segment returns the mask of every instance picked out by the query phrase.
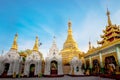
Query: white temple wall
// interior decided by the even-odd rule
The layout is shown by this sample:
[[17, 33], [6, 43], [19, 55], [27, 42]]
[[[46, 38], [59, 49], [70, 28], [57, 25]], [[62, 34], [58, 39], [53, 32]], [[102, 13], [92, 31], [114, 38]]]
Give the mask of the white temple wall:
[[13, 61], [8, 63], [10, 64], [9, 69], [7, 75], [13, 75], [13, 68], [14, 62]]
[[42, 66], [40, 65], [42, 65], [40, 60], [38, 61], [37, 70], [37, 74], [40, 74], [41, 72]]
[[45, 65], [45, 69], [44, 74], [46, 75], [50, 75], [50, 69], [51, 63], [50, 65], [51, 61], [49, 60], [50, 59], [46, 60]]
[[29, 76], [30, 70], [30, 66], [31, 64], [35, 64], [35, 68], [34, 75], [39, 75], [37, 74], [41, 73], [41, 63], [42, 63], [40, 59], [39, 61], [33, 60], [32, 63], [30, 59], [29, 61], [27, 61], [25, 62], [24, 75], [25, 75]]
[[[71, 70], [69, 74], [74, 75], [83, 75], [83, 70], [81, 70], [82, 65], [82, 61], [75, 57], [71, 60], [70, 64], [71, 68]], [[74, 74], [71, 72], [74, 71]], [[78, 66], [78, 70], [77, 72], [77, 68]]]
[[56, 56], [56, 58], [52, 57], [51, 58], [47, 58], [46, 62], [45, 63], [45, 70], [44, 74], [46, 75], [50, 75], [51, 73], [51, 63], [52, 61], [56, 61], [57, 63], [57, 65], [58, 69], [57, 67], [58, 71], [58, 75], [63, 75], [62, 60], [62, 59], [59, 58], [58, 60]]
[[24, 73], [24, 75], [29, 76], [29, 67], [28, 62], [25, 62]]
[[1, 61], [0, 64], [0, 74], [1, 76], [4, 70], [4, 65]]

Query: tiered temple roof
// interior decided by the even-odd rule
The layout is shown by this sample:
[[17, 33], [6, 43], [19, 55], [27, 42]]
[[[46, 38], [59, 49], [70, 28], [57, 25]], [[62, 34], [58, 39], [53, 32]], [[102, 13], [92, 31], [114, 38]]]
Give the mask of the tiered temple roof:
[[101, 41], [97, 41], [97, 45], [98, 44], [102, 45], [97, 47], [96, 48], [92, 47], [90, 41], [89, 44], [89, 49], [87, 53], [87, 54], [84, 55], [84, 57], [95, 53], [96, 52], [97, 52], [106, 48], [114, 45], [120, 43], [120, 26], [115, 24], [113, 25], [110, 18], [110, 13], [108, 9], [107, 10], [108, 23], [105, 29], [104, 31], [103, 29], [103, 35], [101, 35], [99, 36], [103, 39]]
[[109, 25], [107, 25], [105, 30], [103, 30], [103, 35], [101, 35], [102, 40], [97, 42], [97, 43], [102, 45], [109, 44], [109, 43], [114, 41], [119, 38], [120, 38], [120, 26], [115, 25], [117, 24], [113, 25], [110, 19], [110, 12], [107, 10], [108, 24]]

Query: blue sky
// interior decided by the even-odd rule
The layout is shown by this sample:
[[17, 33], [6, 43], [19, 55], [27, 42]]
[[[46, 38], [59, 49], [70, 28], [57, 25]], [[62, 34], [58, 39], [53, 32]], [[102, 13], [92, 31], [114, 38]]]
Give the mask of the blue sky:
[[53, 38], [53, 36], [56, 36], [56, 40], [59, 50], [61, 50], [66, 39], [67, 35], [67, 24], [69, 19], [69, 17], [72, 22], [73, 35], [75, 40], [76, 40], [81, 51], [87, 52], [88, 48], [88, 41], [90, 40], [94, 46], [97, 46], [96, 41], [100, 39], [100, 35], [107, 24], [106, 9], [108, 4], [108, 7], [111, 13], [111, 19], [113, 24], [120, 24], [120, 0], [0, 0], [0, 48], [0, 52], [1, 54], [3, 49], [5, 52], [9, 51], [10, 48], [13, 42], [13, 40], [15, 33], [18, 33], [18, 44], [19, 50], [32, 49], [34, 44], [35, 38], [37, 36], [38, 36], [42, 45], [39, 50], [43, 53], [45, 57], [48, 53], [49, 49], [51, 46]]

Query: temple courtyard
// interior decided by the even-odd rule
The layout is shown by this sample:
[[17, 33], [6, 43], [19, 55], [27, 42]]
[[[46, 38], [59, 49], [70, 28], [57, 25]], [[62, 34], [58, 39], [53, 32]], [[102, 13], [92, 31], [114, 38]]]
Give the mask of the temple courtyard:
[[51, 78], [47, 77], [35, 78], [1, 78], [0, 80], [116, 80], [114, 79], [104, 78], [93, 76], [79, 77], [75, 77], [65, 76], [63, 77], [59, 77]]
[[[3, 35], [0, 40], [3, 38], [3, 39], [0, 44], [0, 50], [5, 48], [5, 52], [2, 50], [2, 53], [0, 53], [0, 80], [120, 80], [120, 25], [115, 24], [111, 21], [109, 8], [106, 9], [107, 22], [104, 26], [106, 27], [103, 31], [102, 29], [102, 35], [100, 35], [101, 39], [97, 40], [99, 38], [95, 37], [94, 43], [98, 44], [97, 45], [93, 45], [89, 38], [89, 42], [86, 37], [80, 37], [82, 36], [86, 36], [86, 34], [92, 34], [87, 37], [93, 36], [95, 35], [93, 34], [99, 34], [97, 31], [101, 30], [96, 28], [96, 32], [93, 32], [94, 28], [90, 27], [88, 28], [84, 28], [80, 29], [76, 28], [79, 32], [76, 35], [77, 38], [83, 40], [83, 44], [81, 44], [81, 48], [85, 48], [85, 51], [81, 49], [80, 50], [77, 41], [73, 38], [72, 22], [70, 19], [67, 24], [68, 25], [67, 30], [67, 34], [66, 39], [63, 44], [63, 47], [60, 49], [57, 47], [57, 43], [55, 35], [52, 42], [51, 47], [49, 46], [51, 41], [50, 42], [50, 37], [57, 34], [57, 33], [61, 35], [57, 35], [59, 40], [58, 45], [62, 45], [62, 36], [66, 35], [63, 32], [65, 31], [60, 31], [61, 24], [60, 22], [60, 26], [57, 25], [55, 32], [52, 33], [52, 29], [56, 28], [55, 27], [51, 28], [50, 26], [50, 33], [49, 31], [49, 27], [47, 31], [46, 28], [46, 21], [45, 23], [45, 28], [41, 27], [35, 28], [31, 28], [31, 31], [27, 33], [28, 29], [26, 32], [21, 32], [23, 31], [27, 21], [23, 22], [25, 20], [20, 17], [21, 21], [13, 24], [11, 24], [16, 26], [14, 27], [19, 27], [17, 26], [22, 25], [23, 29], [21, 29], [21, 31], [15, 34], [11, 47], [8, 51], [7, 47], [11, 45], [9, 45], [4, 44], [6, 43], [9, 44], [9, 39], [13, 33], [9, 32], [11, 34], [4, 39], [5, 36]], [[29, 16], [31, 19], [27, 26], [36, 26], [36, 20], [39, 21], [37, 26], [41, 26], [44, 25], [42, 22], [43, 20], [40, 21], [38, 19], [39, 15], [35, 21], [35, 23], [31, 25], [32, 20], [31, 16]], [[85, 22], [87, 22], [85, 26], [90, 26], [90, 24], [94, 24], [96, 20], [95, 19], [92, 23], [87, 20], [85, 18]], [[37, 36], [36, 36], [34, 44], [31, 43], [33, 43], [33, 37], [36, 33]], [[27, 37], [28, 35], [24, 35], [26, 34], [35, 33], [34, 34], [34, 35], [29, 35], [30, 37]], [[88, 30], [84, 32], [79, 31], [80, 30], [85, 30], [83, 29], [88, 29]], [[6, 27], [5, 30], [0, 31], [0, 32], [9, 30]], [[86, 41], [84, 40], [88, 41], [88, 46], [84, 46], [86, 45]], [[67, 20], [61, 19], [59, 19], [63, 22]], [[14, 32], [18, 32], [16, 30], [20, 30], [15, 28]], [[52, 20], [48, 20], [47, 22], [51, 23]], [[18, 42], [18, 34], [19, 33], [20, 37]], [[41, 37], [43, 35], [48, 37], [43, 37], [43, 40]], [[42, 28], [44, 33], [45, 32], [47, 33], [42, 34]], [[17, 20], [14, 16], [13, 20], [15, 18], [15, 22]], [[33, 49], [29, 46], [33, 45]], [[53, 18], [58, 18], [57, 15]], [[5, 24], [8, 24], [7, 21], [5, 21]], [[31, 13], [35, 12], [36, 11], [31, 11]], [[95, 27], [99, 26], [100, 25], [95, 25]], [[12, 21], [10, 16], [10, 22]], [[78, 42], [82, 42], [79, 39]], [[90, 21], [91, 21], [92, 17], [91, 16]], [[42, 42], [44, 47], [42, 47]], [[43, 51], [45, 53], [42, 53], [42, 49]], [[93, 18], [95, 17], [92, 14]], [[65, 27], [62, 29], [65, 30]], [[24, 33], [22, 36], [21, 33]], [[1, 43], [4, 43], [2, 46]], [[73, 23], [75, 22], [77, 21], [73, 21]], [[93, 31], [89, 31], [89, 29], [91, 30]], [[50, 36], [46, 35], [50, 34]], [[8, 12], [10, 12], [9, 9]], [[19, 25], [15, 25], [18, 24], [19, 23]], [[40, 34], [37, 33], [40, 32]], [[12, 25], [7, 25], [10, 26]], [[67, 25], [62, 25], [65, 26]], [[63, 76], [65, 77], [60, 77]], [[40, 35], [40, 39], [39, 38]]]

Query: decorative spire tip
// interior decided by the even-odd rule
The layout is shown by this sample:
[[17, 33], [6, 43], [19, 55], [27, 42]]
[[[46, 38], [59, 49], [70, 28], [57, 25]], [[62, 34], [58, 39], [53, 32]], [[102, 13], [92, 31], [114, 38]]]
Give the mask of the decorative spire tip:
[[108, 26], [111, 26], [112, 24], [110, 17], [110, 13], [107, 7], [107, 14], [106, 12], [108, 19]]
[[68, 25], [69, 29], [71, 29], [72, 23], [69, 18]]

